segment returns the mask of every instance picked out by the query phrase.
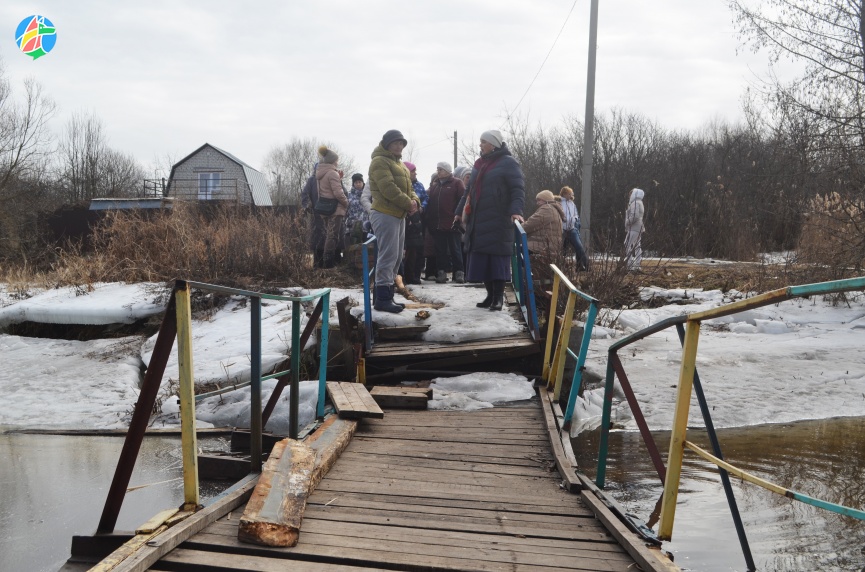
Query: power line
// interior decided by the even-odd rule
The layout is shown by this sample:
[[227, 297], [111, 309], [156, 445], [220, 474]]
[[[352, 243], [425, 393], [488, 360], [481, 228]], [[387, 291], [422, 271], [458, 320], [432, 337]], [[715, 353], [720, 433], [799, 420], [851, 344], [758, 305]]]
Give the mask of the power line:
[[573, 11], [577, 3], [577, 0], [574, 1], [552, 45], [545, 57], [538, 70], [515, 107], [511, 111], [508, 116], [509, 119], [513, 112], [515, 112], [525, 98], [528, 93], [541, 72], [544, 66], [556, 45]]

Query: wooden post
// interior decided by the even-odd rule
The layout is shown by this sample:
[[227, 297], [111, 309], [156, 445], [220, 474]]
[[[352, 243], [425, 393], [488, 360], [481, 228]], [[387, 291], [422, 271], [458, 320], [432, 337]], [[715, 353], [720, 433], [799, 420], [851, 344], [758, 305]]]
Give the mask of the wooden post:
[[545, 350], [543, 362], [542, 378], [548, 383], [547, 388], [552, 389], [552, 380], [550, 377], [550, 370], [552, 342], [555, 326], [556, 315], [560, 280], [558, 273], [554, 272], [551, 302], [547, 325], [546, 336]]
[[200, 504], [199, 499], [197, 456], [197, 442], [195, 426], [195, 412], [191, 318], [190, 291], [189, 285], [185, 283], [176, 291], [176, 302], [179, 376], [180, 384], [179, 388], [184, 490], [184, 511], [195, 511]]
[[701, 323], [697, 321], [688, 321], [682, 352], [682, 360], [669, 449], [666, 476], [661, 511], [658, 536], [661, 540], [671, 540], [685, 444], [687, 436], [687, 426], [694, 375], [696, 369], [695, 364]]
[[569, 291], [562, 323], [559, 329], [558, 341], [552, 368], [552, 379], [554, 386], [554, 398], [557, 402], [560, 397], [562, 381], [565, 363], [568, 353], [570, 335], [572, 327], [576, 296], [575, 292]]

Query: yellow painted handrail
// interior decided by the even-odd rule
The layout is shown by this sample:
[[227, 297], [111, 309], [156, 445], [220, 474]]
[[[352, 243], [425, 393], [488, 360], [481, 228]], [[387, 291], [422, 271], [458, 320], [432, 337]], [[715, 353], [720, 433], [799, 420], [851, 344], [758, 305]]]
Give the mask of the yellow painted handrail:
[[184, 284], [182, 288], [176, 290], [176, 305], [178, 352], [180, 410], [184, 489], [184, 510], [196, 511], [200, 503], [198, 480], [197, 446], [193, 368], [190, 291], [189, 284]]

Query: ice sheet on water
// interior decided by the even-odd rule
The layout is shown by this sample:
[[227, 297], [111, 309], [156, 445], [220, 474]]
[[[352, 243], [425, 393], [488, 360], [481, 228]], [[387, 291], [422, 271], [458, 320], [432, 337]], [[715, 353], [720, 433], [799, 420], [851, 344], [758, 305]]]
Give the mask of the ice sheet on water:
[[26, 428], [50, 427], [61, 428], [114, 428], [126, 426], [138, 396], [141, 360], [137, 357], [142, 338], [132, 337], [87, 341], [59, 340], [0, 335], [0, 353], [2, 360], [0, 371], [0, 424]]

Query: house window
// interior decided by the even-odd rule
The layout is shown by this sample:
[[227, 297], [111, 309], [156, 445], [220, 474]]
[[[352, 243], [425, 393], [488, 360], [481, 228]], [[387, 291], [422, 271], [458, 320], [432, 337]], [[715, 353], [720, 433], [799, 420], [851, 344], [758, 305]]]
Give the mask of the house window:
[[199, 173], [199, 183], [198, 200], [210, 200], [214, 198], [214, 194], [219, 190], [220, 184], [220, 173]]

